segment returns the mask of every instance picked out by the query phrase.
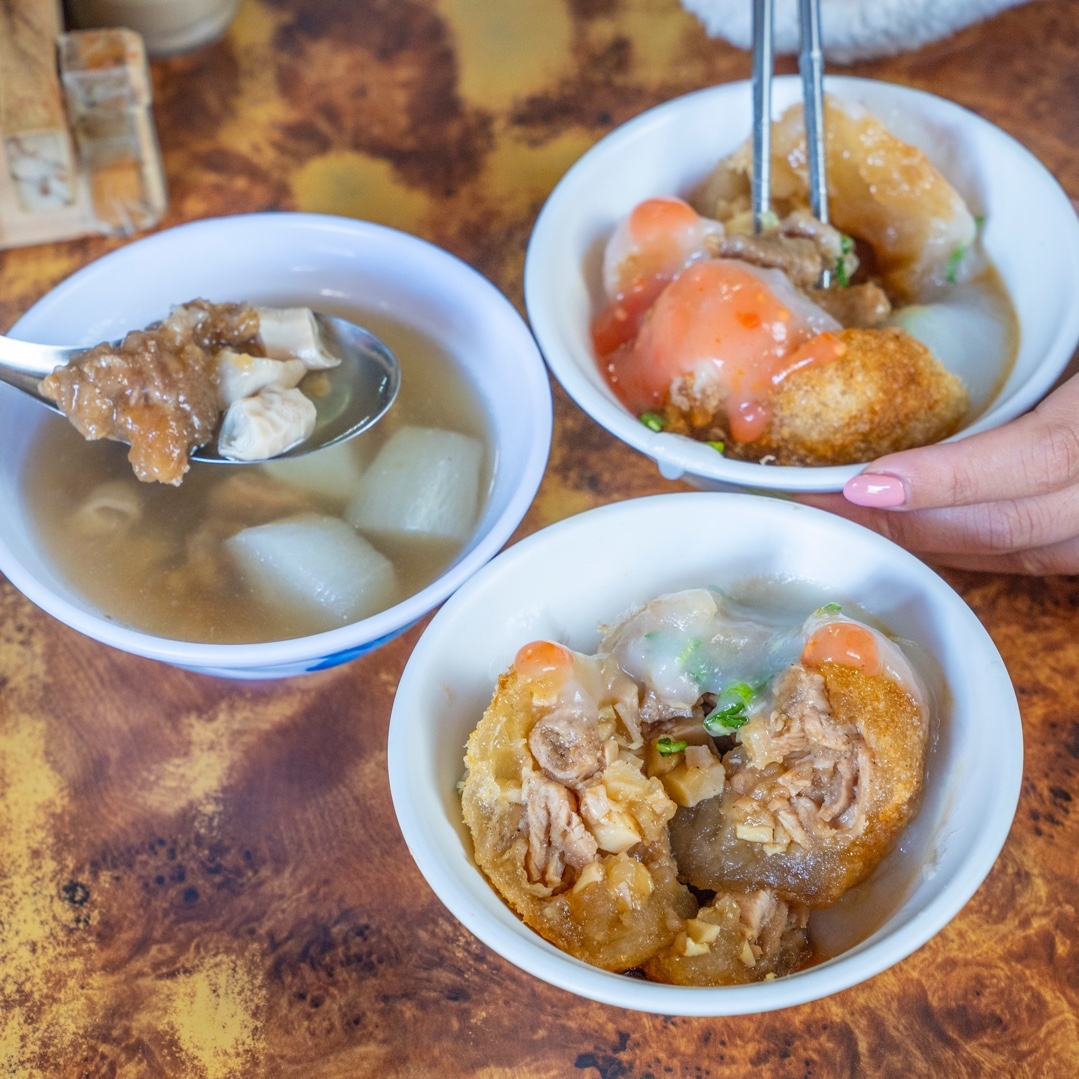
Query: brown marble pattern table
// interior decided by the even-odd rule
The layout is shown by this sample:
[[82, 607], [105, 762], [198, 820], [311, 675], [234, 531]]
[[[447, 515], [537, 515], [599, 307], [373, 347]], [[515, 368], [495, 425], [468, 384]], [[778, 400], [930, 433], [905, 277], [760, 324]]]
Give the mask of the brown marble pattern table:
[[[0, 1075], [15, 1077], [484, 1077], [596, 1077], [1071, 1076], [1079, 1074], [1079, 703], [1079, 581], [948, 574], [999, 645], [1018, 690], [1026, 733], [1026, 778], [1014, 828], [994, 871], [958, 919], [915, 955], [862, 986], [779, 1014], [715, 1020], [657, 1018], [593, 1004], [531, 979], [486, 949], [450, 917], [413, 867], [395, 822], [386, 780], [386, 731], [395, 685], [420, 628], [369, 657], [295, 682], [249, 685], [203, 678], [109, 650], [54, 622], [0, 580]], [[155, 65], [156, 112], [172, 197], [167, 222], [264, 209], [306, 209], [366, 217], [419, 233], [470, 261], [520, 305], [524, 245], [541, 202], [566, 167], [604, 132], [653, 104], [704, 85], [747, 76], [748, 56], [709, 39], [673, 0], [246, 0], [228, 38], [213, 47]], [[1073, 0], [1040, 0], [915, 54], [850, 69], [948, 95], [1014, 133], [1079, 197], [1079, 10]], [[675, 489], [648, 462], [607, 436], [558, 391], [551, 467], [519, 534], [610, 500]], [[0, 322], [4, 327], [61, 278], [115, 244], [97, 239], [0, 254]]]

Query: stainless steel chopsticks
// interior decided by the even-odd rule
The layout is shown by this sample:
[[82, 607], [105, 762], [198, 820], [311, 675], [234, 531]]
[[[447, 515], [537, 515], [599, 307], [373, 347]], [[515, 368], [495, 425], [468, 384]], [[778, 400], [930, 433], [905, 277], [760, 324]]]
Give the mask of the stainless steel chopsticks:
[[[812, 213], [823, 223], [828, 223], [828, 204], [823, 86], [823, 59], [820, 23], [820, 0], [800, 0], [800, 46], [799, 65], [803, 86], [804, 112], [809, 170], [809, 191]], [[771, 85], [774, 63], [773, 0], [753, 0], [753, 106], [754, 110], [752, 198], [755, 232], [762, 232], [770, 212], [771, 154]], [[826, 270], [822, 275], [821, 286], [827, 288], [832, 273]]]
[[753, 164], [751, 197], [755, 232], [760, 233], [765, 225], [765, 215], [770, 213], [771, 147], [771, 86], [774, 62], [773, 23], [773, 0], [753, 0], [753, 69], [752, 78], [754, 121], [753, 128]]
[[[825, 125], [823, 91], [823, 57], [821, 45], [820, 0], [800, 0], [800, 46], [799, 65], [803, 87], [804, 118], [809, 166], [809, 188], [811, 211], [825, 225], [829, 220], [826, 163]], [[825, 269], [821, 277], [821, 287], [829, 287], [832, 271]]]

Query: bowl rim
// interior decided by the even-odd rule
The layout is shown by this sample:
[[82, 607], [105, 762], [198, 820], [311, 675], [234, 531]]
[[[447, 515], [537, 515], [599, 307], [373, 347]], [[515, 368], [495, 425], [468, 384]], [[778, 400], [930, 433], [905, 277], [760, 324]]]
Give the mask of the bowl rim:
[[427, 586], [393, 606], [357, 622], [316, 634], [263, 643], [219, 644], [173, 640], [126, 627], [85, 609], [58, 595], [23, 566], [0, 533], [0, 571], [32, 602], [60, 621], [102, 643], [135, 654], [182, 666], [259, 670], [323, 658], [393, 635], [411, 625], [450, 595], [505, 544], [527, 512], [547, 466], [553, 430], [553, 403], [550, 383], [535, 340], [526, 323], [509, 299], [488, 279], [457, 256], [420, 237], [374, 222], [325, 214], [269, 211], [194, 220], [150, 234], [105, 254], [71, 274], [34, 303], [11, 328], [8, 335], [18, 339], [21, 324], [41, 308], [62, 302], [67, 294], [98, 277], [111, 274], [127, 260], [137, 260], [167, 249], [178, 238], [208, 232], [220, 240], [223, 230], [252, 229], [346, 236], [353, 241], [367, 237], [408, 250], [418, 259], [434, 260], [445, 273], [471, 283], [486, 304], [494, 305], [519, 339], [519, 376], [527, 388], [526, 398], [538, 433], [526, 453], [521, 476], [504, 509], [468, 553]]
[[[628, 445], [656, 461], [661, 474], [672, 481], [690, 475], [708, 481], [737, 485], [742, 488], [823, 493], [838, 491], [871, 462], [839, 466], [775, 466], [728, 459], [683, 436], [650, 431], [619, 404], [604, 397], [588, 381], [573, 358], [562, 348], [559, 313], [549, 299], [544, 277], [550, 275], [552, 262], [547, 250], [559, 230], [563, 207], [571, 202], [598, 160], [650, 127], [663, 128], [669, 119], [701, 100], [744, 94], [751, 80], [740, 80], [699, 89], [656, 105], [615, 128], [584, 153], [563, 176], [543, 206], [530, 237], [525, 260], [524, 291], [529, 320], [545, 360], [562, 387], [591, 418]], [[1025, 161], [1046, 182], [1041, 197], [1059, 202], [1061, 228], [1054, 240], [1068, 257], [1071, 278], [1079, 288], [1079, 217], [1059, 182], [1042, 162], [1018, 140], [993, 123], [957, 102], [905, 84], [845, 75], [827, 75], [825, 89], [855, 92], [864, 87], [884, 88], [899, 101], [929, 103], [957, 123], [992, 134], [1008, 152]], [[1079, 342], [1079, 305], [1071, 305], [1037, 367], [1005, 402], [991, 405], [971, 424], [942, 442], [956, 441], [1002, 425], [1032, 408], [1051, 388], [1064, 371]], [[800, 85], [800, 75], [776, 76], [776, 86]]]
[[[427, 827], [425, 815], [411, 796], [417, 770], [410, 765], [410, 746], [415, 744], [423, 680], [459, 610], [482, 600], [484, 591], [541, 554], [551, 539], [598, 527], [626, 531], [637, 521], [665, 512], [666, 507], [691, 501], [695, 514], [706, 499], [733, 512], [766, 512], [782, 517], [793, 511], [828, 521], [840, 537], [854, 535], [880, 552], [891, 567], [899, 566], [920, 591], [931, 590], [966, 624], [965, 648], [990, 656], [1007, 673], [995, 644], [972, 610], [952, 587], [918, 558], [873, 531], [824, 511], [770, 496], [738, 492], [678, 492], [641, 497], [596, 507], [543, 528], [503, 551], [479, 571], [437, 612], [415, 645], [399, 681], [390, 718], [387, 759], [391, 796], [401, 833], [424, 879], [453, 916], [485, 945], [524, 971], [548, 983], [597, 1002], [655, 1014], [691, 1016], [724, 1016], [765, 1012], [809, 1002], [837, 993], [879, 974], [921, 948], [961, 911], [992, 869], [1009, 834], [1021, 791], [1023, 772], [1023, 735], [1018, 703], [1009, 677], [1009, 698], [1001, 703], [1001, 767], [992, 807], [948, 886], [930, 900], [922, 910], [879, 939], [880, 931], [903, 912], [901, 907], [866, 940], [812, 968], [768, 982], [722, 987], [682, 987], [632, 979], [594, 967], [558, 950], [521, 922], [507, 906], [511, 920], [508, 925], [487, 919], [446, 861], [442, 847]], [[471, 872], [491, 889], [468, 851]]]

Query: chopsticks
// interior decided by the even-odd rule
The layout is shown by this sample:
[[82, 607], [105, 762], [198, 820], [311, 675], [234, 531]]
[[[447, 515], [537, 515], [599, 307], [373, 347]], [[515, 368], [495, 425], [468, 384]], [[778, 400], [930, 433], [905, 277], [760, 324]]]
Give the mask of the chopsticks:
[[754, 118], [753, 129], [753, 165], [751, 193], [755, 232], [760, 233], [765, 227], [765, 215], [770, 213], [771, 135], [771, 88], [774, 60], [773, 21], [773, 0], [753, 0], [753, 62], [752, 85]]
[[[809, 191], [812, 213], [823, 223], [829, 223], [823, 91], [823, 56], [821, 44], [820, 0], [799, 0], [800, 16], [800, 42], [799, 65], [803, 86], [804, 114], [809, 170]], [[771, 150], [771, 86], [774, 63], [773, 0], [753, 0], [753, 72], [752, 81], [754, 114], [753, 141], [752, 206], [755, 230], [758, 234], [765, 229], [770, 212]], [[826, 288], [830, 283], [831, 271], [824, 270], [819, 285]]]

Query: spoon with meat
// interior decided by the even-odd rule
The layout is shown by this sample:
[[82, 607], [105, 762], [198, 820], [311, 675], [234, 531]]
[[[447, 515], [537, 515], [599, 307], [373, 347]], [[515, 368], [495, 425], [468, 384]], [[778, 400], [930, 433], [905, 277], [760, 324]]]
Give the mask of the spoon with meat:
[[391, 406], [400, 386], [400, 368], [394, 355], [380, 339], [356, 324], [301, 308], [275, 308], [197, 300], [175, 307], [163, 321], [92, 348], [46, 346], [0, 337], [0, 378], [66, 416], [87, 440], [106, 438], [129, 443], [132, 467], [140, 480], [179, 485], [191, 461], [236, 464], [304, 454], [346, 440], [374, 425]]

